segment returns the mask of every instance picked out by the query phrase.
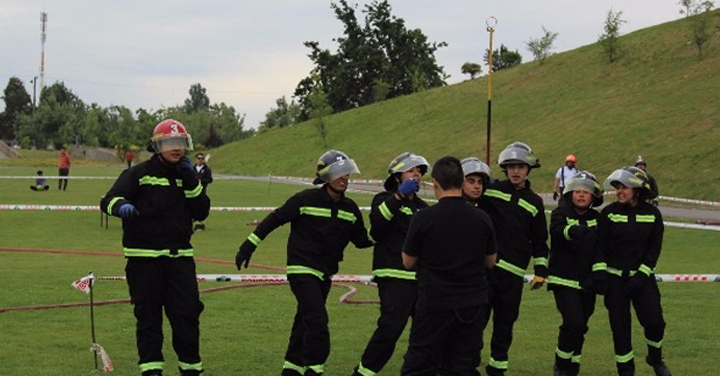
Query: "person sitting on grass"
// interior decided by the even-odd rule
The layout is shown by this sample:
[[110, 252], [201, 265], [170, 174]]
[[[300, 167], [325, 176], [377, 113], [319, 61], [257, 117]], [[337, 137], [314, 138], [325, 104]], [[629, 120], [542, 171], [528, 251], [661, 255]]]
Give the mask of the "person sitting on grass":
[[30, 189], [34, 191], [45, 191], [49, 190], [49, 185], [46, 184], [46, 179], [43, 175], [43, 171], [42, 170], [38, 170], [36, 174], [37, 174], [37, 176], [35, 180], [35, 184], [31, 185]]

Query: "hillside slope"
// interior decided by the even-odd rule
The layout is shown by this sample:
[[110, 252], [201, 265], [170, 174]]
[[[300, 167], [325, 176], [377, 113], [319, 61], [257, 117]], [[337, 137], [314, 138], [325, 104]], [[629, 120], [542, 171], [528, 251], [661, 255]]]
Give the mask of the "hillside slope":
[[[503, 147], [512, 141], [521, 140], [532, 146], [544, 166], [531, 174], [534, 190], [541, 192], [551, 192], [555, 172], [567, 154], [577, 154], [580, 168], [592, 170], [602, 180], [615, 168], [631, 164], [639, 154], [648, 161], [648, 168], [658, 181], [662, 195], [720, 201], [720, 175], [716, 169], [720, 162], [720, 153], [715, 152], [720, 136], [720, 39], [716, 35], [705, 47], [704, 57], [700, 58], [690, 40], [685, 19], [633, 32], [620, 38], [623, 54], [615, 63], [607, 63], [599, 44], [594, 44], [552, 56], [542, 65], [532, 62], [493, 74], [492, 129], [492, 165]], [[277, 129], [212, 151], [212, 167], [219, 172], [258, 175], [313, 176], [315, 161], [327, 148], [343, 150], [358, 162], [364, 178], [384, 178], [389, 161], [401, 152], [409, 150], [425, 156], [430, 161], [444, 155], [485, 157], [487, 98], [487, 77], [387, 101], [327, 117], [328, 133], [326, 148], [313, 121], [282, 129]], [[496, 176], [502, 174], [496, 166], [492, 166]]]

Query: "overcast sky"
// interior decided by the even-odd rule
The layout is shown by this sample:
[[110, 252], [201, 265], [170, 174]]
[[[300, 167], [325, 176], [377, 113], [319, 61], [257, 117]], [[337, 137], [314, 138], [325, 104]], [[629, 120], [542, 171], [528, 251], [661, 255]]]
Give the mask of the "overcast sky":
[[[342, 34], [342, 26], [330, 8], [330, 1], [306, 0], [134, 0], [112, 1], [88, 0], [0, 0], [0, 88], [4, 89], [12, 75], [21, 78], [32, 97], [34, 76], [39, 76], [41, 55], [41, 11], [48, 13], [47, 36], [45, 47], [45, 85], [61, 81], [86, 103], [97, 103], [103, 106], [122, 105], [135, 110], [141, 107], [150, 110], [182, 104], [191, 85], [198, 83], [205, 87], [212, 103], [224, 102], [247, 116], [245, 125], [255, 128], [281, 96], [290, 98], [298, 82], [307, 75], [312, 67], [304, 41], [319, 41], [321, 48], [337, 49], [332, 40]], [[450, 76], [448, 83], [457, 83], [469, 78], [459, 72], [461, 65], [469, 60], [480, 63], [489, 40], [485, 21], [492, 16], [497, 19], [494, 36], [494, 48], [503, 44], [522, 54], [525, 62], [533, 58], [524, 43], [542, 36], [542, 27], [558, 34], [553, 52], [562, 52], [596, 42], [602, 31], [608, 10], [621, 11], [625, 22], [621, 34], [680, 18], [678, 0], [446, 0], [390, 0], [393, 15], [404, 19], [408, 28], [420, 28], [430, 41], [449, 43], [435, 53], [438, 62]], [[369, 1], [348, 2], [358, 4], [358, 18], [364, 19], [360, 12]], [[4, 110], [4, 101], [0, 101], [0, 110]]]

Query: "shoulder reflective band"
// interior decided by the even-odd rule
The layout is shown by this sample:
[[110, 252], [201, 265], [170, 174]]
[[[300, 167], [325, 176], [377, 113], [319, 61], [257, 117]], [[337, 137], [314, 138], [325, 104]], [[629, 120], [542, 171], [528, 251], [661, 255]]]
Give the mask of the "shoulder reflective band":
[[611, 213], [609, 214], [608, 215], [608, 219], [613, 222], [620, 223], [627, 223], [628, 221], [628, 217], [629, 216]]
[[412, 280], [416, 280], [416, 272], [412, 271], [403, 270], [395, 269], [377, 269], [372, 271], [372, 275], [378, 277], [394, 278], [399, 279]]
[[490, 189], [488, 189], [484, 194], [484, 196], [496, 198], [508, 202], [510, 201], [512, 196], [508, 193], [504, 193], [498, 190]]
[[314, 207], [300, 207], [300, 213], [306, 215], [331, 218], [331, 211], [330, 209]]
[[528, 211], [534, 218], [538, 213], [538, 209], [534, 206], [525, 200], [523, 199], [519, 199], [518, 204], [520, 206], [524, 209]]
[[385, 202], [384, 202], [379, 205], [378, 209], [383, 217], [384, 218], [388, 221], [391, 221], [393, 217], [394, 216], [390, 210], [387, 206]]
[[170, 186], [168, 179], [164, 178], [159, 178], [151, 176], [144, 176], [139, 179], [139, 184], [142, 185], [151, 185], [166, 186]]
[[641, 223], [654, 223], [656, 218], [655, 215], [651, 215], [636, 215], [636, 222]]
[[521, 268], [514, 265], [504, 260], [499, 260], [496, 265], [496, 266], [509, 272], [515, 275], [520, 277], [524, 277], [525, 271]]

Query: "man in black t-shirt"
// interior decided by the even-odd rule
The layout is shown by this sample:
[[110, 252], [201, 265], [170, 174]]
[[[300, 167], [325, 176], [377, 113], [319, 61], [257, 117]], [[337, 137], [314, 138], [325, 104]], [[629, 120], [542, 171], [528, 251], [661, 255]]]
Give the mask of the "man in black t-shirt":
[[483, 313], [488, 300], [488, 288], [485, 270], [494, 266], [497, 249], [494, 229], [490, 218], [485, 212], [467, 204], [462, 195], [464, 176], [460, 161], [453, 157], [443, 157], [436, 162], [432, 170], [433, 186], [439, 203], [414, 214], [403, 248], [403, 264], [409, 269], [417, 269], [418, 297], [415, 316], [412, 324], [408, 350], [404, 358], [401, 375], [431, 375], [442, 374], [465, 375], [480, 375], [477, 369], [480, 363], [480, 351], [482, 347]]

